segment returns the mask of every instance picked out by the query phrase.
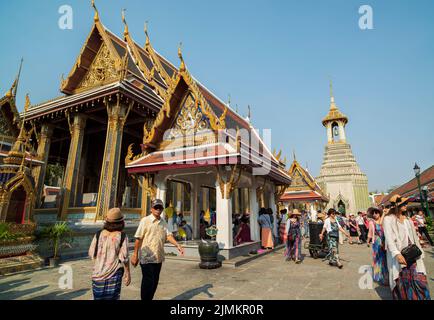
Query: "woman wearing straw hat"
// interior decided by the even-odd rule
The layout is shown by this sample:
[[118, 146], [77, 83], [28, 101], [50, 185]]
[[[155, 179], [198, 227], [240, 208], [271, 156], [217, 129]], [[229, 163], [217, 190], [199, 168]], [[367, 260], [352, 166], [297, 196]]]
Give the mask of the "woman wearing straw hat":
[[286, 261], [293, 260], [298, 264], [301, 263], [301, 249], [302, 243], [301, 224], [300, 220], [301, 214], [297, 209], [294, 209], [290, 215], [290, 219], [287, 220], [286, 228], [287, 240]]
[[89, 250], [89, 255], [94, 262], [94, 266], [92, 276], [92, 285], [94, 300], [119, 300], [122, 286], [122, 279], [125, 273], [125, 278], [124, 282], [127, 287], [131, 281], [129, 262], [128, 247], [128, 237], [123, 231], [125, 225], [123, 216], [119, 208], [112, 208], [107, 213], [104, 226], [102, 230], [98, 231], [94, 237]]
[[[430, 294], [428, 286], [426, 269], [423, 261], [424, 257], [424, 253], [422, 248], [414, 225], [409, 221], [405, 215], [408, 198], [404, 198], [399, 195], [393, 195], [390, 200], [392, 207], [388, 215], [384, 217], [383, 224], [387, 254], [387, 262], [389, 274], [389, 282], [394, 300], [430, 300]], [[408, 254], [408, 262], [404, 256], [406, 250], [417, 254], [410, 254], [414, 257], [411, 261]]]

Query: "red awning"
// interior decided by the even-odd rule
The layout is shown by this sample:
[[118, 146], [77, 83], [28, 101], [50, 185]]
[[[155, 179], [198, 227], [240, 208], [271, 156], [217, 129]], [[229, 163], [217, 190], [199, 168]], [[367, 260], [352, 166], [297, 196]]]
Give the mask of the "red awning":
[[327, 201], [327, 200], [324, 196], [319, 193], [315, 191], [309, 190], [305, 190], [307, 191], [300, 191], [286, 192], [280, 199], [280, 201], [288, 202], [305, 201], [317, 201], [315, 200], [322, 201]]

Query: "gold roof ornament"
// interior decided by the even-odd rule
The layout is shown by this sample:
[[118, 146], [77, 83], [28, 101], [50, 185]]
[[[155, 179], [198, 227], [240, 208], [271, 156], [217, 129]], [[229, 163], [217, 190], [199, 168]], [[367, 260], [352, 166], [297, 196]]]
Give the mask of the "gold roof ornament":
[[147, 48], [150, 44], [150, 41], [148, 31], [148, 21], [145, 21], [144, 27], [144, 31], [146, 38], [145, 48], [146, 46]]
[[178, 56], [181, 62], [179, 69], [180, 72], [185, 72], [186, 70], [186, 68], [184, 60], [182, 54], [182, 43], [181, 41], [178, 47]]
[[97, 7], [96, 9], [95, 1], [93, 0], [91, 0], [91, 4], [95, 12], [94, 17], [94, 21], [97, 22], [100, 20], [99, 17], [99, 13]]
[[19, 70], [16, 78], [13, 83], [11, 87], [6, 94], [6, 97], [11, 98], [13, 97], [16, 98], [18, 87], [19, 82], [22, 68], [23, 62], [23, 58], [21, 58], [21, 60]]
[[332, 80], [330, 80], [330, 108], [329, 112], [325, 118], [322, 121], [323, 126], [327, 126], [328, 123], [335, 121], [343, 121], [345, 125], [347, 122], [348, 124], [348, 119], [338, 108], [335, 102], [335, 99], [333, 93], [333, 87]]
[[125, 15], [126, 9], [122, 9], [122, 21], [125, 27], [124, 28], [124, 35], [125, 37], [129, 35], [129, 33], [128, 24], [127, 24]]

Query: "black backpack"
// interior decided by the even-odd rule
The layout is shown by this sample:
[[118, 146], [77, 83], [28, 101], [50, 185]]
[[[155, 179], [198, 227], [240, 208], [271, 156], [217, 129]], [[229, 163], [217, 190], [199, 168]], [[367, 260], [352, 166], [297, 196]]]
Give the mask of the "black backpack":
[[[100, 236], [103, 230], [99, 230], [96, 234], [96, 244], [94, 254], [94, 260], [97, 256], [99, 241]], [[126, 237], [126, 233], [125, 232], [121, 232], [121, 239], [119, 248], [121, 248]]]

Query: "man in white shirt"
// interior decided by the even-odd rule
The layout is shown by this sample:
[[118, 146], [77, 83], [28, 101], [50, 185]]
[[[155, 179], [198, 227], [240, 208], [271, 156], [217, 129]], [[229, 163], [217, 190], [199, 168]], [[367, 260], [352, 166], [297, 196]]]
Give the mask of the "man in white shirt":
[[433, 241], [430, 236], [427, 229], [425, 224], [426, 222], [424, 214], [422, 210], [419, 210], [417, 214], [416, 215], [416, 219], [418, 223], [418, 230], [421, 235], [426, 237], [432, 247], [433, 245]]
[[360, 232], [360, 236], [359, 239], [362, 243], [366, 243], [367, 241], [367, 232], [366, 227], [364, 221], [362, 212], [358, 212], [358, 217], [357, 215], [356, 221], [359, 227]]

